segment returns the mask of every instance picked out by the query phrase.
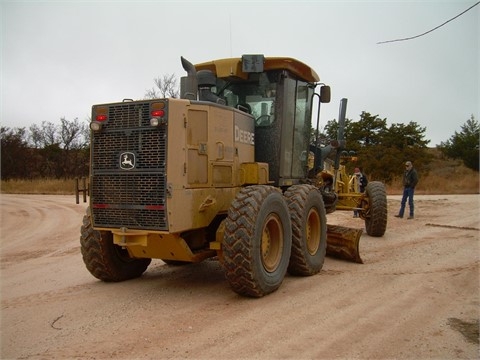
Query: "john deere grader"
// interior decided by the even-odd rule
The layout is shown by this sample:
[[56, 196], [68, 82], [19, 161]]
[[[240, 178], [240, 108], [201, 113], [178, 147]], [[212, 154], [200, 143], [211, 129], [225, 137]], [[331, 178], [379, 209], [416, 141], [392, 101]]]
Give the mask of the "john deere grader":
[[[327, 158], [334, 149], [338, 155], [345, 142], [341, 134], [326, 147], [311, 146], [312, 109], [330, 101], [330, 88], [322, 83], [314, 70], [296, 59], [258, 55], [245, 55], [240, 58], [221, 59], [194, 65], [181, 57], [182, 66], [188, 74], [181, 79], [180, 98], [149, 99], [96, 105], [92, 106], [89, 204], [81, 229], [81, 250], [87, 269], [98, 279], [109, 282], [123, 281], [141, 276], [154, 257], [172, 264], [196, 263], [216, 256], [223, 266], [226, 278], [234, 291], [244, 296], [261, 297], [279, 288], [287, 271], [292, 275], [313, 276], [322, 269], [326, 252], [360, 263], [358, 243], [362, 230], [327, 225], [327, 212], [358, 209], [370, 236], [382, 236], [386, 228], [386, 196], [383, 184], [371, 181], [364, 194], [352, 192], [338, 157], [329, 168]], [[344, 119], [346, 99], [340, 105], [340, 117]]]

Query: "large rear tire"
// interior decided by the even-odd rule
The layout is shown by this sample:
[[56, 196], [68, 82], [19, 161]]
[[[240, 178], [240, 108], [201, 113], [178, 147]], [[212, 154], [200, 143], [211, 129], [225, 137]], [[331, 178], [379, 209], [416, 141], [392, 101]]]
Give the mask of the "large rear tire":
[[282, 283], [288, 267], [291, 249], [291, 220], [286, 202], [279, 189], [269, 186], [251, 186], [242, 189], [237, 195], [230, 208], [226, 219], [224, 236], [223, 251], [225, 275], [232, 289], [240, 295], [255, 297], [261, 297], [278, 289]]
[[83, 219], [83, 224], [81, 228], [81, 235], [80, 240], [82, 257], [85, 264], [90, 273], [95, 277], [106, 282], [117, 282], [127, 280], [141, 276], [150, 264], [151, 259], [135, 259], [130, 257], [128, 251], [113, 243], [113, 235], [111, 232], [94, 230], [92, 224], [89, 210], [87, 208], [87, 212]]
[[365, 219], [365, 226], [368, 235], [376, 237], [380, 237], [385, 234], [387, 225], [387, 199], [385, 186], [382, 182], [376, 181], [368, 182], [366, 189], [366, 195], [369, 201], [369, 205], [366, 211], [362, 212]]
[[291, 275], [309, 276], [318, 273], [323, 267], [326, 251], [327, 236], [326, 213], [321, 193], [317, 188], [311, 185], [296, 185], [289, 188], [285, 193], [291, 218], [292, 226], [292, 247], [288, 271]]

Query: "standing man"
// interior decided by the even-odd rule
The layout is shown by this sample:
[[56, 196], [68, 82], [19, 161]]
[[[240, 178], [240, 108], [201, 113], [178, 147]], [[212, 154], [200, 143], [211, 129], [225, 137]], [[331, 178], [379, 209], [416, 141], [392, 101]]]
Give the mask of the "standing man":
[[413, 167], [412, 161], [407, 161], [405, 164], [406, 169], [404, 174], [403, 181], [404, 188], [403, 192], [403, 196], [401, 202], [401, 207], [398, 215], [394, 217], [403, 218], [406, 204], [408, 197], [408, 202], [410, 211], [408, 219], [414, 219], [414, 199], [413, 201], [414, 193], [414, 189], [418, 182], [418, 175], [416, 171]]
[[[368, 183], [368, 180], [366, 176], [363, 172], [361, 168], [355, 168], [354, 170], [354, 174], [355, 178], [353, 183], [354, 183], [355, 190], [353, 191], [362, 193], [365, 192], [366, 187]], [[354, 213], [353, 217], [358, 219], [358, 211], [354, 209]]]

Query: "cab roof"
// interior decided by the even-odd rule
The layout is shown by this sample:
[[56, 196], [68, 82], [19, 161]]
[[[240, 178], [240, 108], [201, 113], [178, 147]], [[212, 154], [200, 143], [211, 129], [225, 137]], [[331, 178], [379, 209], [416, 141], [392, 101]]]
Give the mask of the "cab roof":
[[[264, 57], [263, 71], [278, 70], [287, 70], [300, 79], [310, 83], [320, 82], [318, 74], [309, 66], [296, 59], [287, 57]], [[217, 77], [222, 78], [235, 77], [244, 79], [248, 79], [249, 73], [242, 71], [242, 58], [225, 58], [202, 63], [194, 65], [197, 71], [204, 70], [211, 70]]]

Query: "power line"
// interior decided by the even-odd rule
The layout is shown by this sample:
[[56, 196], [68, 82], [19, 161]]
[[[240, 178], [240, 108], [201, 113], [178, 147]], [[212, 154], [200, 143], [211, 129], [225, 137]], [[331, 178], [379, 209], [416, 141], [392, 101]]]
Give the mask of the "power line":
[[415, 36], [404, 38], [379, 42], [376, 43], [378, 44], [382, 44], [394, 42], [404, 41], [414, 39], [425, 35], [445, 25], [450, 22], [459, 17], [470, 10], [474, 7], [480, 4], [480, 0], [478, 2], [459, 14], [434, 28], [424, 33]]

